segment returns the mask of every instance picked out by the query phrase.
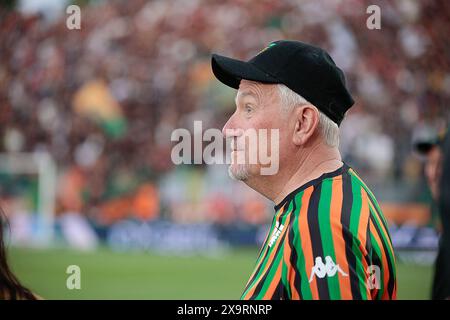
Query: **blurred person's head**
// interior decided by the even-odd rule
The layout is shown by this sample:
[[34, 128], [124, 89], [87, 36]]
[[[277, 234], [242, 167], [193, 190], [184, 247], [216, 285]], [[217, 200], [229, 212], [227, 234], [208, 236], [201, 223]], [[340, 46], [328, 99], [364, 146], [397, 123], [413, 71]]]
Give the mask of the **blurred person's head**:
[[[324, 50], [307, 44], [295, 41], [278, 41], [271, 44], [248, 62], [241, 61], [217, 55], [213, 56], [212, 65], [214, 73], [219, 80], [227, 85], [237, 89], [236, 101], [236, 109], [223, 128], [224, 137], [231, 139], [232, 147], [231, 159], [232, 163], [229, 168], [230, 176], [247, 184], [272, 200], [277, 199], [277, 194], [293, 176], [299, 173], [311, 179], [337, 165], [342, 165], [339, 149], [339, 125], [348, 109], [353, 104], [353, 100], [345, 87], [345, 80], [342, 72]], [[264, 174], [264, 169], [274, 169], [268, 174]], [[276, 132], [275, 139], [271, 132]]]
[[442, 147], [446, 130], [437, 131], [424, 128], [418, 128], [413, 135], [413, 142], [416, 153], [419, 154], [424, 163], [424, 171], [427, 182], [433, 198], [435, 200], [439, 199], [440, 189], [439, 184], [442, 173], [442, 168], [443, 154]]
[[12, 272], [9, 266], [8, 262], [6, 249], [4, 239], [4, 234], [6, 226], [6, 217], [4, 213], [0, 207], [0, 300], [6, 299], [7, 300], [13, 300], [22, 299], [35, 300], [36, 298], [31, 291], [22, 285], [17, 278]]

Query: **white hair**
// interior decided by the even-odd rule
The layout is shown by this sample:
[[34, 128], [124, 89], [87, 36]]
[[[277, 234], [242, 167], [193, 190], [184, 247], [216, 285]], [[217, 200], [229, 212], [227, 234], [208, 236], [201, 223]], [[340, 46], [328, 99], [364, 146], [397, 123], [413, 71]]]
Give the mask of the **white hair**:
[[[319, 123], [318, 128], [327, 145], [331, 147], [339, 147], [339, 130], [338, 125], [334, 122], [327, 116], [316, 108], [319, 115]], [[313, 105], [300, 95], [293, 91], [282, 83], [277, 85], [282, 105], [282, 110], [286, 113], [293, 108], [298, 105], [302, 105], [307, 104]]]

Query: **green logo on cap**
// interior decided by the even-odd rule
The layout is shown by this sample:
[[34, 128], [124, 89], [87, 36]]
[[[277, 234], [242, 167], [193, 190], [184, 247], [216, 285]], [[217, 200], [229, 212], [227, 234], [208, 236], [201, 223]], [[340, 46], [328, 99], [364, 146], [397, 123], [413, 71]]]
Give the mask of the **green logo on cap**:
[[258, 54], [258, 55], [260, 54], [269, 48], [270, 48], [276, 45], [276, 44], [277, 43], [273, 42], [271, 43], [266, 47], [261, 50]]

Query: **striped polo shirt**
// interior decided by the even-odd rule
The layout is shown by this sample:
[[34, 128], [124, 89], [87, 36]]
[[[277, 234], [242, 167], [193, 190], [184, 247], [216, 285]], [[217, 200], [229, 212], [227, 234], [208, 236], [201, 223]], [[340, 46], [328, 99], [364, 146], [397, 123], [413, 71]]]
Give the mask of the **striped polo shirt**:
[[394, 253], [386, 221], [373, 194], [352, 168], [344, 164], [341, 168], [308, 182], [291, 193], [276, 206], [273, 220], [257, 259], [254, 271], [247, 283], [241, 298], [242, 299], [396, 299], [396, 270]]

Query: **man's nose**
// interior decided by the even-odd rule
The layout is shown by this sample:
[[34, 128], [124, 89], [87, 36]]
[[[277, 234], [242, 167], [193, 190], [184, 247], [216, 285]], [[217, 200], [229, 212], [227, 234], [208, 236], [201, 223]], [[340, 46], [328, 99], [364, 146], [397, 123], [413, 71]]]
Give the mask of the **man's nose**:
[[228, 120], [224, 126], [222, 130], [222, 135], [223, 133], [224, 138], [229, 138], [236, 137], [237, 135], [234, 118], [234, 113]]

